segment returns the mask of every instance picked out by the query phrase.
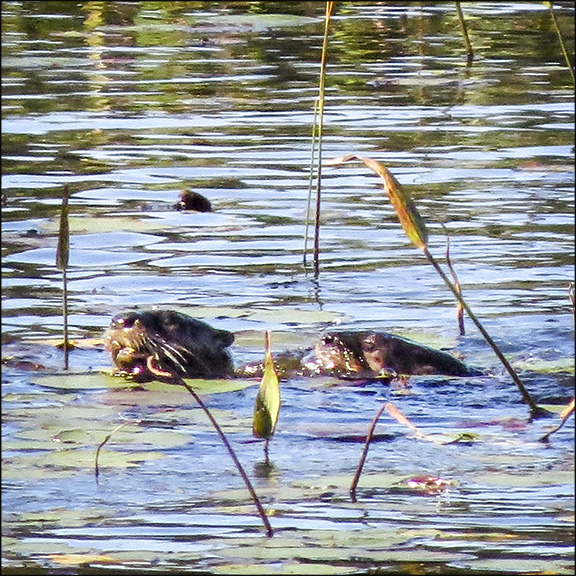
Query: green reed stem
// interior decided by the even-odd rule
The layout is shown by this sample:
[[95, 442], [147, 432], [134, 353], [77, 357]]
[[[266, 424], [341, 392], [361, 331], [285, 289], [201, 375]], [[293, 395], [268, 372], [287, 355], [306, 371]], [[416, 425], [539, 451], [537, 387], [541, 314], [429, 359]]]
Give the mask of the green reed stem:
[[576, 84], [574, 69], [569, 57], [563, 37], [556, 18], [553, 8], [553, 2], [547, 2], [550, 12], [553, 23], [561, 46], [562, 52], [564, 56], [565, 61], [571, 75], [573, 85]]
[[531, 412], [533, 417], [548, 415], [548, 411], [538, 406], [534, 401], [511, 365], [470, 308], [458, 290], [450, 281], [438, 263], [429, 251], [426, 245], [422, 249], [428, 260], [436, 270], [443, 280], [446, 285], [451, 291], [474, 323], [486, 341], [493, 350], [519, 389], [526, 403], [530, 406]]
[[311, 218], [312, 194], [314, 177], [315, 173], [315, 168], [317, 164], [316, 156], [317, 134], [318, 101], [319, 100], [315, 100], [314, 107], [314, 113], [312, 131], [312, 143], [311, 154], [310, 171], [308, 189], [308, 197], [306, 214], [306, 218], [304, 238], [303, 261], [303, 265], [306, 269], [307, 261], [308, 243]]
[[467, 26], [465, 21], [461, 7], [460, 2], [456, 2], [456, 9], [460, 26], [462, 31], [463, 38], [467, 53], [467, 61], [468, 65], [471, 65], [474, 57], [474, 52], [469, 38]]
[[318, 116], [318, 154], [317, 159], [315, 221], [314, 236], [314, 248], [313, 252], [314, 274], [316, 279], [319, 274], [319, 241], [320, 219], [321, 195], [322, 161], [322, 147], [323, 125], [325, 82], [329, 27], [331, 14], [333, 9], [334, 2], [329, 0], [326, 4], [325, 26], [321, 59], [321, 65], [319, 85]]

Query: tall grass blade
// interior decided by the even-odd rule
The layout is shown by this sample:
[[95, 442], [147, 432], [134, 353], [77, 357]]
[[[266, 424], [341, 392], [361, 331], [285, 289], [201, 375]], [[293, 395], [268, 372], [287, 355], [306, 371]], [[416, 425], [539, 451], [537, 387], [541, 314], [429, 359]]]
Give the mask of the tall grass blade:
[[309, 235], [309, 230], [311, 222], [312, 202], [313, 187], [317, 164], [316, 154], [317, 140], [318, 142], [317, 133], [318, 100], [315, 100], [314, 107], [314, 113], [312, 131], [312, 140], [311, 157], [308, 190], [308, 194], [305, 229], [304, 236], [303, 265], [306, 270], [307, 264], [308, 245]]
[[330, 19], [333, 9], [334, 1], [326, 1], [325, 24], [321, 60], [321, 64], [319, 84], [318, 115], [318, 147], [316, 179], [316, 192], [315, 215], [313, 260], [314, 268], [314, 276], [317, 278], [319, 274], [319, 233], [320, 229], [321, 197], [322, 161], [322, 148], [323, 126], [325, 83], [329, 31]]
[[575, 85], [576, 83], [574, 68], [569, 56], [564, 39], [558, 24], [554, 11], [553, 6], [553, 2], [547, 2], [550, 12], [553, 24], [559, 40], [561, 48], [565, 61], [570, 73], [572, 80], [572, 84]]
[[56, 254], [56, 267], [62, 270], [63, 288], [63, 303], [62, 307], [63, 321], [63, 342], [64, 370], [68, 370], [69, 366], [69, 352], [70, 346], [68, 332], [68, 301], [67, 278], [67, 269], [69, 261], [69, 239], [70, 235], [69, 224], [69, 209], [68, 204], [69, 194], [69, 190], [66, 185], [63, 191], [57, 249]]

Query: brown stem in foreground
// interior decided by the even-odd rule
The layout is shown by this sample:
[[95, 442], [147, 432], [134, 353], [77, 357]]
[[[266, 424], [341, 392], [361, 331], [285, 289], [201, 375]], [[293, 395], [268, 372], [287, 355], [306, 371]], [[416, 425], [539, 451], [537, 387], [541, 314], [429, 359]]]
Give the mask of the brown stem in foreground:
[[182, 378], [172, 375], [172, 383], [185, 387], [190, 393], [203, 410], [216, 430], [227, 449], [239, 472], [255, 504], [259, 514], [266, 529], [268, 538], [273, 536], [273, 530], [266, 514], [254, 489], [249, 479], [233, 449], [217, 422], [207, 407], [195, 391]]
[[[164, 371], [154, 366], [153, 362], [154, 358], [151, 356], [147, 358], [147, 368], [160, 379], [168, 383], [184, 387], [188, 390], [205, 413], [216, 430], [227, 449], [239, 472], [255, 504], [266, 530], [268, 537], [272, 537], [274, 533], [267, 516], [253, 487], [248, 477], [234, 451], [219, 425], [208, 408], [194, 390], [182, 378], [167, 371]], [[95, 472], [96, 480], [98, 483], [99, 470], [98, 461], [100, 450], [113, 434], [131, 422], [126, 422], [115, 429], [103, 440], [98, 447], [95, 460]]]
[[69, 214], [68, 202], [69, 196], [69, 191], [68, 186], [65, 186], [63, 191], [62, 200], [58, 241], [56, 253], [56, 267], [62, 270], [63, 288], [63, 302], [62, 306], [63, 320], [63, 336], [64, 370], [69, 370], [69, 352], [70, 348], [68, 330], [68, 299], [67, 276], [67, 269], [69, 261], [69, 222], [68, 218]]
[[150, 371], [157, 376], [173, 384], [181, 386], [187, 389], [205, 413], [216, 430], [229, 453], [246, 485], [266, 529], [268, 538], [273, 536], [273, 531], [265, 512], [255, 491], [249, 479], [233, 449], [219, 425], [207, 407], [192, 387], [185, 382], [182, 378], [169, 372], [156, 368], [153, 363], [154, 358], [151, 356], [147, 358], [147, 366]]
[[95, 457], [95, 476], [96, 482], [98, 485], [99, 471], [99, 455], [102, 448], [110, 439], [112, 436], [114, 434], [126, 426], [130, 424], [137, 424], [142, 422], [139, 420], [135, 422], [126, 422], [122, 424], [117, 427], [105, 437], [105, 438], [98, 446]]
[[354, 477], [350, 489], [351, 500], [356, 503], [356, 490], [359, 480], [368, 452], [377, 422], [388, 405], [384, 403], [373, 420], [367, 436], [362, 454]]

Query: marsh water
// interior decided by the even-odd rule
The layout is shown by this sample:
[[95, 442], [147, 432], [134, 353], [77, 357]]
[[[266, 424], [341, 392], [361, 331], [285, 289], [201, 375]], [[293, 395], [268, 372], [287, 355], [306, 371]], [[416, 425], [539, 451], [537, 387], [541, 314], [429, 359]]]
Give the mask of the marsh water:
[[[475, 58], [468, 64], [454, 3], [337, 2], [330, 23], [322, 159], [350, 154], [373, 158], [388, 167], [413, 199], [429, 229], [431, 252], [443, 263], [447, 243], [465, 298], [516, 370], [535, 401], [550, 410], [550, 417], [533, 418], [510, 376], [467, 317], [465, 335], [458, 335], [454, 298], [400, 226], [377, 176], [358, 162], [322, 169], [319, 274], [303, 256], [325, 5], [318, 2], [3, 2], [2, 230], [3, 458], [2, 470], [3, 568], [7, 573], [168, 572], [219, 574], [500, 573], [571, 574], [574, 570], [574, 419], [544, 442], [539, 439], [560, 422], [559, 413], [574, 395], [574, 322], [568, 287], [574, 276], [574, 90], [551, 14], [545, 2], [462, 3]], [[250, 427], [258, 380], [191, 381], [224, 429], [259, 494], [275, 534], [268, 539], [250, 496], [216, 433], [186, 390], [155, 382], [140, 389], [105, 373], [111, 365], [101, 339], [112, 317], [123, 310], [157, 307], [178, 310], [235, 334], [235, 362], [262, 359], [265, 331], [272, 331], [272, 352], [310, 346], [326, 328], [381, 329], [454, 353], [483, 374], [471, 378], [412, 377], [406, 385], [296, 378], [281, 382], [282, 409], [266, 463], [262, 443], [254, 441]], [[70, 192], [69, 332], [77, 344], [63, 370], [62, 272], [55, 264], [60, 207], [65, 186]], [[384, 403], [392, 403], [425, 437], [385, 413], [379, 421], [354, 500], [348, 493], [372, 419]], [[574, 52], [574, 4], [559, 1], [553, 11], [572, 60]], [[177, 211], [172, 207], [185, 187], [209, 198], [213, 212]], [[96, 447], [121, 424], [125, 424], [101, 450], [98, 483], [93, 472]], [[419, 477], [440, 478], [443, 489], [412, 481]]]

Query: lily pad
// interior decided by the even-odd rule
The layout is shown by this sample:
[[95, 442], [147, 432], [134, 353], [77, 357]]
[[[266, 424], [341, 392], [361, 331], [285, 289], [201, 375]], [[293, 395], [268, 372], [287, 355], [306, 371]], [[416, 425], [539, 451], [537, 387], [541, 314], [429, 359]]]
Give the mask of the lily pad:
[[[133, 216], [118, 216], [100, 215], [88, 217], [73, 216], [69, 217], [70, 235], [91, 234], [118, 233], [119, 229], [125, 233], [130, 232], [150, 235], [156, 232], [164, 231], [165, 227], [164, 223], [155, 219], [138, 214]], [[60, 223], [56, 220], [51, 220], [42, 226], [42, 232], [49, 234], [57, 234]]]
[[[34, 375], [32, 382], [40, 386], [53, 389], [72, 390], [126, 389], [138, 389], [159, 392], [163, 391], [190, 395], [185, 389], [172, 384], [157, 381], [141, 384], [119, 377], [113, 376], [109, 373], [103, 372], [95, 373], [81, 373], [77, 374], [71, 373], [43, 376]], [[209, 380], [193, 379], [184, 380], [200, 394], [212, 394], [236, 391], [258, 384], [259, 382], [245, 379], [213, 379]]]
[[575, 365], [574, 358], [568, 358], [553, 360], [547, 360], [534, 358], [526, 361], [518, 361], [514, 362], [514, 366], [517, 370], [528, 371], [547, 374], [564, 373], [575, 374]]
[[312, 17], [289, 14], [219, 14], [214, 16], [204, 18], [202, 17], [196, 19], [198, 23], [214, 25], [220, 27], [228, 27], [249, 28], [253, 30], [263, 30], [269, 28], [280, 28], [301, 26], [320, 23], [323, 19]]

